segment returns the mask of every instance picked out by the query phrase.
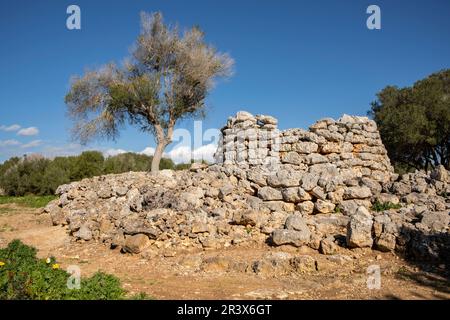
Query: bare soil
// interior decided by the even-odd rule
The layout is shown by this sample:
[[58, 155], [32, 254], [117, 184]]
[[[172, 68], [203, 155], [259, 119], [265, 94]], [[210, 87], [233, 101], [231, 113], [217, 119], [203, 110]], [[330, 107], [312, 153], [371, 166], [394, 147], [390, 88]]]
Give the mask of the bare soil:
[[[83, 276], [88, 276], [99, 270], [114, 274], [120, 278], [124, 287], [130, 294], [144, 292], [156, 299], [406, 299], [450, 299], [450, 284], [443, 265], [434, 266], [413, 264], [393, 254], [367, 250], [344, 250], [337, 255], [331, 256], [322, 255], [308, 248], [296, 248], [288, 247], [274, 248], [267, 245], [250, 244], [218, 250], [199, 251], [198, 249], [179, 252], [161, 250], [140, 255], [123, 254], [117, 249], [113, 250], [100, 243], [84, 243], [74, 242], [63, 227], [53, 226], [48, 215], [40, 214], [40, 209], [32, 209], [10, 204], [0, 206], [0, 247], [5, 247], [12, 239], [18, 239], [37, 248], [39, 257], [45, 258], [53, 255], [63, 268], [72, 265], [79, 265]], [[317, 260], [318, 270], [301, 273], [290, 273], [286, 274], [268, 273], [256, 274], [248, 270], [253, 261], [259, 260], [270, 252], [287, 252], [292, 255], [309, 255]], [[367, 267], [371, 265], [379, 265], [381, 272], [381, 289], [369, 289], [367, 285]], [[224, 261], [232, 260], [236, 262], [232, 270], [222, 266]], [[205, 261], [214, 261], [206, 265], [201, 263]]]

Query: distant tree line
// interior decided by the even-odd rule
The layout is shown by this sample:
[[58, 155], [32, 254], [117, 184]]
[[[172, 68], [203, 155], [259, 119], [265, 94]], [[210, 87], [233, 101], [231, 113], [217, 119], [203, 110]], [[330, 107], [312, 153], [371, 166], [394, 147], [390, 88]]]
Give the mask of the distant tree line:
[[[147, 155], [132, 153], [126, 153], [105, 158], [101, 152], [95, 151], [87, 151], [77, 156], [58, 157], [50, 159], [37, 155], [26, 156], [22, 158], [16, 157], [11, 158], [0, 165], [0, 187], [6, 195], [15, 196], [21, 196], [29, 194], [40, 195], [48, 195], [53, 194], [59, 185], [66, 184], [71, 182], [105, 174], [120, 173], [131, 171], [150, 171], [152, 157]], [[167, 169], [180, 170], [189, 168], [190, 164], [181, 164], [175, 165], [171, 159], [163, 158], [160, 163], [160, 169]]]

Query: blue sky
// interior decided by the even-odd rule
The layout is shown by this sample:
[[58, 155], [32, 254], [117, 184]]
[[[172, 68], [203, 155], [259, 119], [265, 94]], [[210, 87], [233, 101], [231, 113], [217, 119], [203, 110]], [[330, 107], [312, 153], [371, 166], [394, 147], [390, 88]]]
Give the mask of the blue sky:
[[[269, 114], [279, 118], [279, 128], [306, 127], [322, 117], [338, 117], [344, 113], [365, 115], [377, 92], [387, 85], [407, 86], [435, 71], [450, 67], [450, 0], [416, 1], [342, 1], [338, 0], [300, 1], [229, 0], [225, 1], [202, 0], [102, 1], [70, 0], [10, 1], [0, 0], [0, 163], [14, 155], [37, 152], [50, 156], [58, 154], [75, 154], [85, 149], [141, 151], [154, 145], [153, 138], [132, 128], [126, 128], [116, 142], [100, 141], [83, 147], [71, 141], [69, 131], [72, 124], [65, 114], [64, 96], [68, 90], [71, 75], [82, 74], [86, 67], [95, 68], [111, 61], [120, 61], [125, 57], [139, 32], [139, 11], [162, 11], [166, 22], [178, 22], [183, 28], [199, 24], [206, 33], [206, 39], [221, 51], [227, 52], [236, 60], [235, 75], [225, 82], [220, 82], [208, 98], [209, 114], [203, 122], [203, 129], [220, 128], [229, 116], [242, 109], [257, 114]], [[66, 9], [71, 3], [81, 7], [81, 30], [67, 30], [66, 25]], [[376, 3], [381, 9], [381, 30], [368, 30], [366, 26], [366, 7]], [[181, 123], [180, 128], [193, 129], [193, 121]]]

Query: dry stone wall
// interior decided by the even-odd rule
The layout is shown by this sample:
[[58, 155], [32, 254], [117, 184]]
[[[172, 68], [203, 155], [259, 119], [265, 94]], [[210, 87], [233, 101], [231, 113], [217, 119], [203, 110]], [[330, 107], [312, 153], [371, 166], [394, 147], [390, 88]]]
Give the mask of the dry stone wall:
[[[209, 166], [195, 163], [190, 170], [180, 171], [163, 170], [157, 175], [141, 172], [135, 172], [97, 177], [61, 186], [56, 190], [60, 198], [48, 204], [44, 211], [50, 214], [55, 225], [64, 225], [76, 241], [99, 241], [132, 253], [144, 253], [150, 248], [164, 251], [182, 248], [210, 249], [252, 243], [269, 243], [273, 245], [308, 246], [325, 254], [332, 254], [343, 248], [367, 247], [385, 251], [408, 251], [419, 257], [448, 258], [449, 244], [450, 181], [449, 174], [442, 166], [431, 172], [417, 172], [399, 177], [394, 173], [374, 122], [365, 117], [344, 116], [337, 120], [323, 119], [312, 125], [309, 130], [295, 129], [278, 131], [276, 118], [268, 116], [254, 116], [246, 112], [239, 112], [235, 117], [231, 117], [222, 131], [223, 137], [216, 153], [217, 164]], [[370, 210], [374, 202], [400, 205], [395, 209]]]
[[268, 206], [277, 210], [298, 211], [309, 214], [314, 212], [325, 213], [333, 212], [338, 204], [344, 212], [354, 212], [356, 207], [360, 205], [370, 207], [370, 200], [387, 189], [396, 178], [385, 148], [382, 142], [375, 122], [365, 117], [350, 116], [346, 115], [337, 120], [329, 118], [319, 120], [307, 130], [299, 129], [278, 130], [277, 125], [278, 121], [271, 116], [261, 115], [254, 116], [247, 112], [241, 111], [234, 117], [229, 118], [226, 126], [221, 130], [222, 136], [215, 156], [216, 162], [226, 167], [235, 167], [247, 171], [247, 179], [255, 184], [259, 197], [265, 201]]

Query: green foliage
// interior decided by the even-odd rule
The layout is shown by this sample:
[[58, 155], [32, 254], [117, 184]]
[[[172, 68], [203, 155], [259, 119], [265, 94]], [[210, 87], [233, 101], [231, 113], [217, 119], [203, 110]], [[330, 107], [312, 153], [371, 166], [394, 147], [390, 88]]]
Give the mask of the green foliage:
[[120, 280], [114, 276], [99, 272], [88, 278], [82, 278], [81, 281], [80, 289], [68, 289], [67, 282], [70, 276], [66, 271], [60, 269], [54, 258], [51, 258], [49, 262], [36, 258], [36, 249], [32, 247], [25, 245], [19, 240], [14, 240], [4, 249], [0, 249], [0, 299], [5, 300], [60, 300], [65, 299], [88, 300], [110, 300], [125, 299], [125, 292], [121, 287]]
[[7, 196], [0, 196], [0, 204], [6, 204], [13, 203], [25, 206], [25, 207], [36, 208], [40, 208], [44, 207], [51, 201], [57, 198], [57, 197], [52, 195], [42, 196], [36, 196], [29, 195], [21, 197]]
[[375, 211], [379, 212], [392, 209], [397, 209], [401, 208], [401, 205], [399, 204], [394, 204], [390, 202], [386, 202], [382, 203], [377, 201], [372, 205], [371, 209]]
[[400, 88], [393, 86], [388, 86], [377, 94], [377, 101], [373, 102], [370, 113], [378, 125], [383, 142], [387, 148], [388, 154], [396, 169], [400, 173], [420, 169], [428, 170], [435, 166], [441, 164], [450, 170], [450, 68], [431, 75], [424, 79], [416, 82], [412, 87]]
[[[100, 138], [115, 139], [125, 125], [129, 124], [154, 135], [157, 146], [150, 171], [155, 172], [159, 170], [164, 149], [172, 142], [175, 125], [181, 120], [205, 115], [207, 97], [217, 79], [230, 76], [234, 62], [227, 54], [218, 52], [216, 48], [206, 43], [203, 32], [196, 27], [181, 33], [178, 28], [165, 24], [161, 12], [151, 14], [141, 13], [141, 32], [136, 40], [130, 56], [125, 59], [127, 62], [119, 66], [111, 62], [99, 69], [86, 72], [83, 76], [74, 76], [65, 98], [68, 114], [74, 122], [72, 133], [74, 138], [84, 144], [93, 139]], [[166, 169], [167, 164], [161, 166]]]
[[[11, 158], [0, 165], [0, 187], [7, 195], [12, 196], [41, 195], [53, 195], [58, 186], [83, 179], [106, 174], [114, 174], [132, 171], [150, 171], [152, 157], [147, 155], [131, 153], [120, 154], [112, 157], [104, 158], [103, 154], [97, 151], [87, 151], [77, 156], [61, 157], [57, 157], [52, 160], [37, 156], [29, 156], [25, 158]], [[180, 170], [189, 168], [189, 164], [185, 165], [175, 165], [171, 159], [162, 158], [160, 164], [160, 169], [171, 169]], [[26, 202], [40, 201], [45, 202], [46, 198], [30, 198], [26, 197], [22, 200]], [[2, 201], [9, 201], [6, 198]], [[36, 207], [33, 204], [28, 206]]]

